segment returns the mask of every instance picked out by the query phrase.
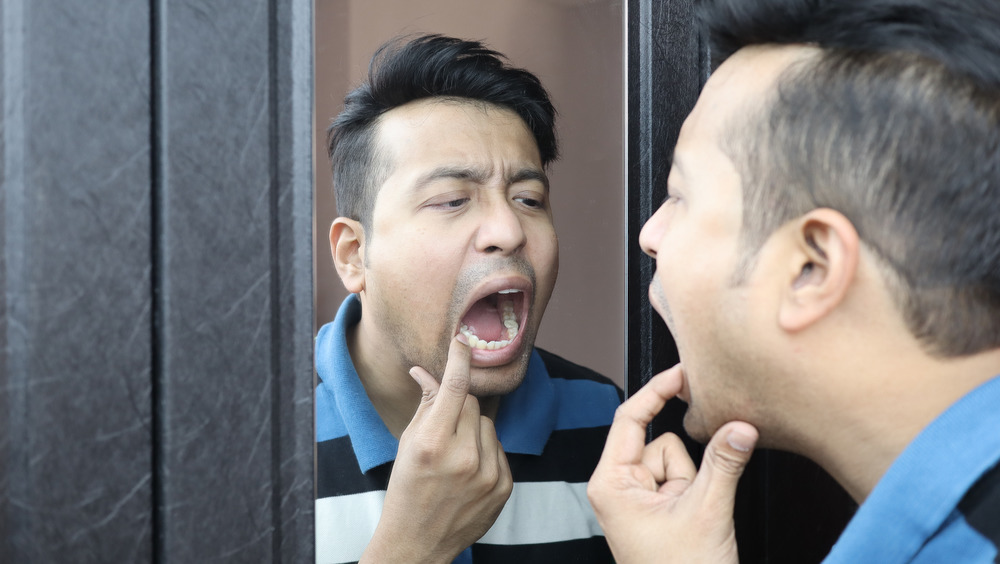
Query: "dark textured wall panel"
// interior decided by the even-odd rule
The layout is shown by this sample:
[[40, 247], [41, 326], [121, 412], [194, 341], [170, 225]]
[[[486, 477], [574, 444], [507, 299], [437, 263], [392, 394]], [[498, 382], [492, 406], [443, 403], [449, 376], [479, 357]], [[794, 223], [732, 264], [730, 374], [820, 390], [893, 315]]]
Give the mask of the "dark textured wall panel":
[[161, 2], [157, 18], [158, 29], [161, 124], [158, 159], [161, 164], [159, 223], [160, 356], [158, 394], [161, 553], [168, 562], [205, 561], [305, 561], [311, 557], [312, 460], [311, 355], [311, 136], [310, 54], [298, 43], [311, 40], [308, 2], [281, 0], [228, 3], [205, 0], [185, 3]]
[[275, 545], [275, 561], [293, 563], [314, 561], [314, 459], [313, 394], [315, 388], [313, 362], [313, 149], [313, 0], [291, 0], [277, 3], [273, 9], [275, 55], [272, 59], [274, 94], [272, 109], [276, 138], [282, 141], [272, 149], [278, 238], [273, 242], [272, 253], [276, 252], [279, 277], [274, 315], [278, 319], [277, 384], [272, 423], [276, 426], [273, 465], [275, 521], [280, 527], [280, 535]]
[[3, 146], [0, 239], [3, 246], [0, 289], [0, 562], [145, 562], [151, 560], [150, 295], [149, 11], [147, 2], [103, 0], [99, 5], [51, 1], [3, 0], [2, 5]]
[[46, 0], [0, 0], [0, 104], [0, 520], [0, 562], [307, 562], [313, 559], [312, 295], [311, 244], [312, 44], [310, 0], [275, 0], [227, 6], [215, 1], [115, 0], [69, 3]]

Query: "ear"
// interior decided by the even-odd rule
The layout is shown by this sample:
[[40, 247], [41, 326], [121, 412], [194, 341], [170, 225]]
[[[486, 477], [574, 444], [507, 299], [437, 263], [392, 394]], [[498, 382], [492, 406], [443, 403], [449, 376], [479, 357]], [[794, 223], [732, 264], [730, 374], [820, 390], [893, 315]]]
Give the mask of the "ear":
[[859, 237], [852, 223], [841, 213], [828, 208], [819, 208], [811, 211], [797, 220], [792, 232], [793, 242], [789, 258], [789, 275], [779, 311], [779, 324], [784, 330], [792, 332], [803, 330], [824, 317], [842, 302], [855, 278], [859, 260]]
[[360, 222], [344, 217], [338, 217], [333, 222], [330, 232], [330, 238], [331, 250], [336, 269], [346, 289], [352, 293], [360, 293], [364, 288], [365, 277], [364, 260], [364, 232]]

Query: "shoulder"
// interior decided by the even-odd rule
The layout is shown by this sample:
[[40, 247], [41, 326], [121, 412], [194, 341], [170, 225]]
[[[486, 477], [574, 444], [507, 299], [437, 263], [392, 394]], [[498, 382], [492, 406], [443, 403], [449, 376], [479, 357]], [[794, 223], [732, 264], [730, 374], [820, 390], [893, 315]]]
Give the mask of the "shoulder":
[[593, 370], [567, 360], [560, 356], [540, 348], [535, 347], [549, 374], [550, 378], [557, 379], [586, 382], [592, 383], [590, 387], [595, 391], [602, 390], [606, 393], [614, 392], [620, 403], [624, 398], [622, 390], [608, 378]]

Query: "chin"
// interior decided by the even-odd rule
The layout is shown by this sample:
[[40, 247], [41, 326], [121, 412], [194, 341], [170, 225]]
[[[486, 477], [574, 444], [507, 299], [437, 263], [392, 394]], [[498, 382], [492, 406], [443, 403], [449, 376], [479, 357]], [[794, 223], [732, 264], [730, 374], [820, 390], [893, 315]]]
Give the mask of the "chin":
[[709, 430], [704, 423], [703, 419], [689, 407], [684, 417], [683, 424], [686, 433], [693, 439], [700, 443], [705, 444], [710, 440], [715, 430]]
[[475, 367], [470, 370], [470, 394], [478, 398], [504, 396], [514, 391], [524, 380], [526, 373], [529, 357], [498, 367]]

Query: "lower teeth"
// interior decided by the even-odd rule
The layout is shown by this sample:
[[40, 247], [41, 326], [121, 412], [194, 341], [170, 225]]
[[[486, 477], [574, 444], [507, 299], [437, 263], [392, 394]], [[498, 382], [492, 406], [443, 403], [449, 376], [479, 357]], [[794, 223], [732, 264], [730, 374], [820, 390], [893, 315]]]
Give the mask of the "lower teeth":
[[501, 349], [509, 345], [516, 337], [519, 331], [519, 327], [513, 309], [513, 301], [506, 301], [502, 304], [503, 314], [503, 324], [506, 330], [507, 335], [507, 339], [496, 341], [487, 341], [475, 335], [474, 330], [465, 325], [460, 328], [460, 332], [465, 335], [469, 343], [470, 347], [485, 350], [494, 350]]
[[463, 326], [460, 331], [468, 340], [470, 347], [479, 349], [492, 350], [500, 349], [508, 346], [516, 335], [516, 331], [507, 331], [511, 338], [498, 341], [488, 341], [481, 339], [465, 326]]

